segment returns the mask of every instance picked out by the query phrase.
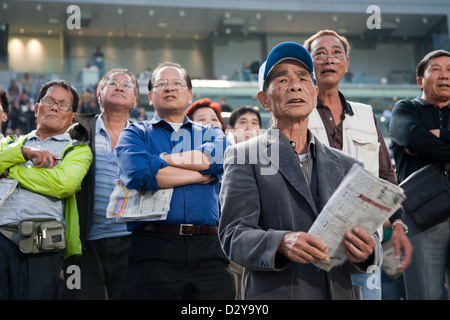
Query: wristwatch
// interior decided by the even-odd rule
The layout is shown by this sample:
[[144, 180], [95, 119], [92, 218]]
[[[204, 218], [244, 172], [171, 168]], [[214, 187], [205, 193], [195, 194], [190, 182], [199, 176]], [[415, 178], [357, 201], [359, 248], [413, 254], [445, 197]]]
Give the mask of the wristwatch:
[[392, 224], [392, 225], [391, 229], [394, 230], [395, 226], [398, 224], [403, 226], [405, 231], [405, 234], [409, 233], [408, 232], [408, 226], [403, 222], [399, 220], [395, 221]]

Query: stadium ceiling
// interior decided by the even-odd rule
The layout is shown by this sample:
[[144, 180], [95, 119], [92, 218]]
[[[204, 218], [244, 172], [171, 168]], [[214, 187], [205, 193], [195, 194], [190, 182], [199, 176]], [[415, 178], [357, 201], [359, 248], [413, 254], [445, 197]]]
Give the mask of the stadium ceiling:
[[[159, 38], [188, 39], [206, 39], [213, 36], [223, 35], [280, 34], [310, 35], [321, 29], [332, 29], [348, 36], [371, 37], [418, 38], [435, 32], [446, 22], [447, 16], [444, 12], [440, 14], [435, 11], [431, 14], [393, 13], [381, 13], [381, 29], [369, 29], [366, 24], [370, 16], [365, 7], [347, 12], [333, 10], [327, 12], [322, 9], [314, 12], [309, 5], [307, 12], [298, 7], [293, 10], [282, 10], [285, 6], [281, 6], [275, 10], [267, 5], [267, 1], [228, 1], [233, 5], [228, 8], [214, 6], [196, 7], [189, 5], [189, 1], [174, 1], [166, 0], [167, 6], [162, 5], [163, 1], [158, 1], [158, 5], [150, 5], [156, 1], [27, 1], [18, 0], [0, 0], [0, 24], [8, 24], [10, 35], [53, 35], [63, 34], [98, 37]], [[79, 7], [80, 29], [68, 29], [67, 22], [75, 13], [66, 11], [71, 4]], [[256, 4], [261, 3], [261, 7], [255, 6], [250, 10], [239, 3], [250, 3]], [[210, 1], [195, 1], [199, 3], [213, 3]], [[295, 3], [289, 0], [283, 2]], [[324, 0], [315, 0], [319, 3]], [[227, 1], [218, 1], [223, 4]]]

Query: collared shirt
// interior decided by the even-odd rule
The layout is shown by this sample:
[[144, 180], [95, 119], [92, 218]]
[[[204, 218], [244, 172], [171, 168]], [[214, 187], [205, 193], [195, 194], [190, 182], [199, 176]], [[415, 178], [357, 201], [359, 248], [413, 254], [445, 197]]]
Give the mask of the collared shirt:
[[114, 219], [106, 218], [106, 213], [111, 194], [115, 186], [115, 180], [119, 179], [118, 170], [118, 161], [114, 150], [111, 150], [111, 142], [103, 122], [102, 117], [98, 117], [96, 121], [95, 134], [95, 170], [94, 203], [92, 222], [87, 240], [94, 240], [104, 238], [122, 236], [130, 234], [127, 230], [126, 223], [119, 223]]
[[[299, 154], [298, 156], [301, 169], [309, 185], [311, 184], [312, 173], [315, 156], [315, 148], [316, 148], [314, 135], [313, 135], [308, 132], [309, 142], [308, 152], [304, 154]], [[295, 152], [296, 145], [297, 144], [293, 141], [289, 141], [291, 145]]]
[[[13, 193], [7, 198], [0, 210], [0, 225], [12, 223], [17, 223], [24, 219], [37, 218], [54, 218], [64, 223], [64, 199], [60, 199], [53, 197], [40, 194], [18, 186]], [[34, 130], [29, 135], [23, 145], [29, 147], [37, 148], [42, 150], [46, 150], [56, 155], [61, 156], [66, 147], [71, 141], [70, 136], [66, 133], [50, 137], [42, 141], [35, 133], [37, 132]], [[24, 167], [34, 165], [30, 160], [25, 163], [20, 165]]]
[[[169, 225], [177, 225], [185, 223], [197, 225], [218, 225], [219, 219], [218, 197], [219, 189], [219, 181], [223, 173], [223, 156], [225, 149], [229, 144], [220, 128], [208, 126], [202, 126], [194, 123], [186, 117], [181, 127], [175, 132], [172, 126], [156, 114], [152, 120], [132, 124], [122, 132], [116, 150], [119, 162], [120, 178], [127, 187], [138, 191], [147, 190], [158, 190], [156, 176], [159, 170], [169, 165], [158, 156], [163, 152], [176, 153], [193, 150], [199, 150], [212, 159], [210, 168], [200, 173], [205, 174], [216, 175], [216, 180], [208, 185], [194, 184], [177, 187], [173, 189], [169, 212], [166, 220], [157, 223]], [[129, 229], [138, 228], [143, 222], [128, 222]]]
[[[322, 104], [322, 103], [319, 99], [317, 105], [317, 110], [320, 115], [328, 137], [330, 146], [337, 149], [342, 150], [343, 146], [343, 121], [346, 116], [353, 116], [354, 114], [351, 106], [347, 101], [342, 93], [339, 91], [339, 97], [341, 101], [341, 105], [343, 106], [343, 112], [341, 115], [341, 120], [338, 125], [336, 125], [329, 107]], [[374, 120], [376, 125], [378, 140], [380, 144], [379, 161], [379, 177], [392, 183], [397, 184], [395, 173], [392, 165], [391, 158], [380, 129], [374, 115]]]

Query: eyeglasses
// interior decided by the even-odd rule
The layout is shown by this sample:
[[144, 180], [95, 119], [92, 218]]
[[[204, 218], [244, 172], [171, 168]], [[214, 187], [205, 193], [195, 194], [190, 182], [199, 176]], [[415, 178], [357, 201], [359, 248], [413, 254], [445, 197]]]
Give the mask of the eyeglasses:
[[135, 87], [135, 85], [129, 82], [121, 83], [117, 81], [111, 80], [106, 83], [107, 86], [112, 87], [121, 87], [126, 90], [133, 90]]
[[343, 53], [336, 53], [329, 55], [327, 55], [323, 53], [320, 53], [314, 56], [313, 55], [313, 59], [316, 63], [321, 64], [322, 64], [327, 62], [329, 57], [331, 57], [332, 58], [334, 62], [342, 62], [346, 57], [347, 56]]
[[67, 111], [72, 110], [72, 105], [68, 103], [63, 101], [57, 102], [50, 98], [43, 98], [40, 100], [40, 104], [46, 107], [51, 107], [56, 104], [59, 110], [62, 111]]
[[158, 89], [165, 90], [170, 85], [168, 84], [172, 85], [173, 88], [177, 90], [180, 90], [186, 87], [187, 85], [186, 83], [181, 80], [175, 80], [172, 82], [167, 81], [169, 80], [159, 80], [153, 84], [153, 88]]

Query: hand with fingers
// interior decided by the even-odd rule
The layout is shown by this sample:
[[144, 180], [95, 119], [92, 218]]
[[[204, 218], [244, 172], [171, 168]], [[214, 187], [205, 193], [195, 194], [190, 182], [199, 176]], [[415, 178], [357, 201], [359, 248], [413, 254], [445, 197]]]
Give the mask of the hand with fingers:
[[329, 258], [327, 254], [328, 248], [320, 239], [314, 236], [304, 232], [290, 232], [285, 235], [277, 251], [284, 254], [288, 258], [292, 261], [301, 263], [305, 264], [322, 261], [329, 261]]
[[57, 155], [45, 150], [41, 150], [36, 148], [28, 147], [25, 146], [22, 148], [25, 158], [31, 160], [36, 167], [39, 168], [53, 168], [58, 162], [60, 160], [58, 155]]

